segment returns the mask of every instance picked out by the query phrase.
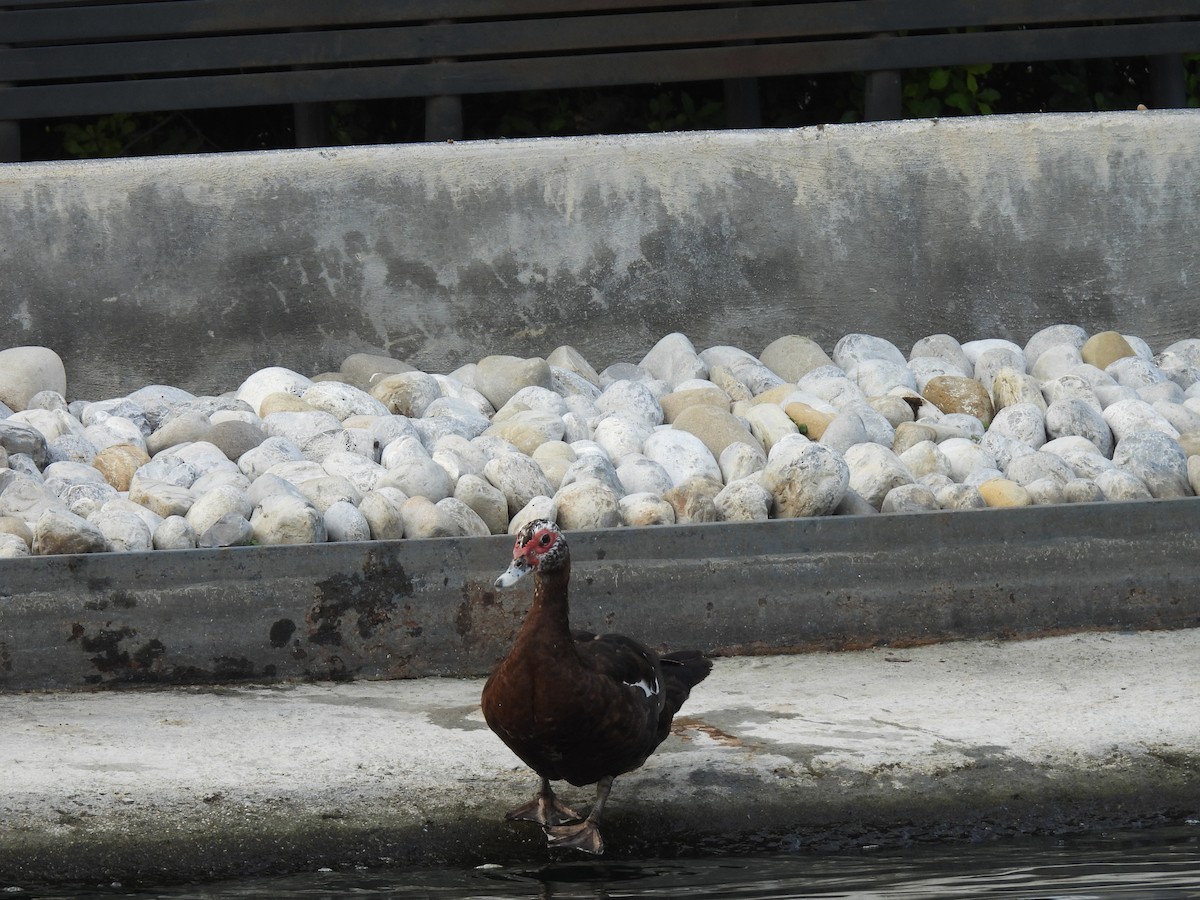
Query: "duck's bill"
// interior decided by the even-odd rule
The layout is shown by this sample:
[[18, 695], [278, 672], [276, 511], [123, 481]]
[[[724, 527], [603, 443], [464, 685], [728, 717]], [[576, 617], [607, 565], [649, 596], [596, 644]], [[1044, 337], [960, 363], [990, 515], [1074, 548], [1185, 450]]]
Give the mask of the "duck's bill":
[[515, 584], [533, 569], [522, 559], [514, 559], [507, 570], [496, 579], [494, 586], [498, 588], [508, 588]]

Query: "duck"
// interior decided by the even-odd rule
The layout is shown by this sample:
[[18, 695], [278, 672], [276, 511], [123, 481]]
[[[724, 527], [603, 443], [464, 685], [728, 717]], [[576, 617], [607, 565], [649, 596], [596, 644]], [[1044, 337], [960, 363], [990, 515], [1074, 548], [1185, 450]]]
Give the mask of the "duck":
[[[533, 601], [512, 646], [487, 679], [480, 699], [486, 724], [540, 779], [534, 798], [506, 813], [506, 820], [531, 821], [543, 826], [550, 847], [572, 849], [599, 856], [606, 848], [598, 826], [615, 778], [640, 767], [669, 734], [672, 721], [694, 687], [709, 675], [713, 662], [697, 649], [660, 655], [636, 640], [620, 634], [599, 634], [570, 628], [568, 595], [571, 561], [567, 538], [553, 521], [538, 518], [522, 527], [516, 536], [511, 565], [495, 580], [496, 589], [508, 589], [532, 571], [535, 585]], [[585, 817], [558, 799], [550, 782], [564, 780], [577, 787], [596, 784], [595, 803]]]

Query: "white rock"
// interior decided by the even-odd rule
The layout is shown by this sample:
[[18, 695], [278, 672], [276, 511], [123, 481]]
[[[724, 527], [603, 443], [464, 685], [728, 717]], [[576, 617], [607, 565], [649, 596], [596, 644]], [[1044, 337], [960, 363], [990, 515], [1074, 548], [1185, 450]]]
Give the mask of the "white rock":
[[923, 392], [929, 381], [933, 378], [948, 375], [959, 377], [972, 377], [971, 370], [964, 370], [952, 361], [938, 357], [926, 356], [916, 357], [909, 361], [909, 370], [912, 374], [916, 390]]
[[952, 477], [952, 467], [950, 461], [933, 441], [921, 441], [899, 454], [899, 461], [917, 478], [934, 473]]
[[320, 464], [329, 455], [342, 453], [353, 453], [371, 461], [378, 460], [380, 451], [376, 440], [371, 430], [355, 428], [334, 430], [317, 433], [301, 441], [299, 445], [303, 456]]
[[502, 421], [511, 413], [523, 410], [531, 410], [560, 418], [568, 412], [569, 408], [563, 396], [553, 390], [534, 385], [523, 388], [513, 395], [510, 399], [493, 417], [493, 421]]
[[1113, 378], [1120, 385], [1136, 389], [1169, 381], [1166, 375], [1150, 360], [1135, 356], [1117, 359], [1106, 367], [1104, 371]]
[[640, 492], [626, 495], [619, 500], [622, 523], [627, 526], [634, 527], [675, 524], [675, 514], [673, 506], [656, 493]]
[[876, 509], [881, 509], [883, 500], [890, 490], [902, 484], [911, 484], [916, 480], [915, 476], [889, 448], [866, 442], [849, 448], [843, 456], [850, 470], [849, 487]]
[[761, 483], [773, 496], [773, 514], [777, 517], [786, 518], [827, 515], [833, 512], [841, 502], [849, 486], [849, 468], [843, 458], [833, 451], [809, 441], [794, 440], [776, 443], [761, 476]]
[[602, 447], [614, 464], [619, 466], [626, 457], [641, 454], [645, 442], [653, 432], [653, 428], [642, 420], [630, 419], [617, 415], [609, 415], [598, 422], [593, 433], [593, 440]]
[[679, 383], [690, 379], [707, 378], [708, 367], [697, 353], [693, 344], [685, 335], [677, 332], [663, 336], [638, 364], [653, 377], [666, 382], [673, 387]]
[[[555, 492], [538, 465], [529, 457], [514, 453], [492, 459], [485, 465], [483, 474], [486, 479], [506, 497], [510, 517], [514, 517], [529, 504], [534, 497], [543, 496], [548, 498]], [[510, 533], [514, 533], [510, 521]]]
[[535, 496], [513, 516], [509, 524], [508, 531], [509, 535], [515, 535], [530, 522], [539, 519], [554, 521], [557, 514], [557, 510], [553, 499], [548, 496]]
[[1135, 433], [1145, 431], [1156, 431], [1176, 440], [1180, 434], [1165, 417], [1148, 404], [1140, 400], [1122, 400], [1105, 408], [1102, 415], [1118, 442]]
[[600, 454], [581, 454], [567, 469], [564, 473], [560, 483], [560, 489], [578, 481], [594, 479], [604, 484], [618, 497], [622, 496], [625, 491], [615, 468], [607, 457]]
[[60, 410], [31, 409], [15, 413], [6, 420], [11, 424], [23, 424], [39, 432], [48, 443], [65, 436], [84, 437], [86, 429], [84, 425], [67, 412]]
[[1079, 347], [1069, 344], [1059, 344], [1044, 349], [1029, 369], [1031, 375], [1038, 381], [1044, 384], [1049, 381], [1056, 380], [1067, 375], [1083, 363]]
[[1113, 462], [1115, 466], [1133, 475], [1146, 485], [1152, 496], [1159, 499], [1189, 497], [1194, 495], [1188, 476], [1187, 455], [1175, 440], [1162, 433], [1150, 431], [1130, 434], [1119, 440], [1113, 453]]
[[768, 519], [774, 500], [772, 494], [760, 484], [756, 475], [729, 482], [716, 496], [713, 501], [722, 520], [733, 522], [764, 521]]
[[910, 362], [918, 358], [937, 358], [945, 361], [953, 367], [953, 371], [945, 373], [969, 377], [973, 374], [974, 363], [968, 360], [958, 340], [947, 334], [934, 334], [922, 338], [915, 342], [909, 354]]
[[545, 360], [537, 357], [526, 359], [512, 356], [492, 355], [480, 360], [474, 373], [474, 382], [472, 386], [498, 410], [520, 389], [532, 385], [537, 385], [548, 389], [552, 388], [552, 378], [549, 366]]
[[261, 402], [270, 394], [279, 392], [291, 394], [299, 399], [314, 384], [309, 378], [291, 370], [281, 367], [268, 367], [252, 374], [241, 385], [235, 393], [235, 398], [245, 402], [257, 413], [261, 414]]
[[853, 408], [836, 415], [829, 423], [819, 439], [820, 444], [838, 452], [843, 453], [854, 445], [868, 442], [870, 439], [861, 415]]
[[691, 478], [699, 476], [710, 478], [720, 481], [721, 475], [716, 459], [700, 439], [689, 433], [666, 428], [654, 432], [646, 441], [644, 447], [645, 456], [660, 465], [670, 477], [673, 485], [677, 486]]
[[1009, 367], [1004, 367], [997, 372], [991, 383], [991, 388], [995, 410], [1021, 403], [1032, 403], [1044, 413], [1047, 405], [1039, 384], [1033, 376]]
[[1164, 401], [1160, 400], [1152, 404], [1154, 410], [1162, 415], [1181, 435], [1190, 432], [1200, 431], [1200, 411], [1191, 408], [1183, 403]]
[[1064, 483], [1052, 478], [1040, 478], [1023, 485], [1033, 505], [1053, 505], [1065, 502], [1065, 487], [1068, 482]]
[[575, 348], [568, 345], [563, 345], [558, 347], [545, 358], [550, 367], [558, 367], [581, 377], [593, 385], [599, 385], [599, 376], [595, 370], [590, 364]]
[[1101, 502], [1105, 500], [1104, 493], [1093, 480], [1085, 478], [1075, 478], [1062, 487], [1063, 503]]
[[237, 462], [238, 468], [253, 481], [279, 463], [302, 461], [304, 457], [298, 445], [287, 437], [269, 437], [256, 447], [243, 453]]
[[955, 483], [947, 486], [943, 486], [935, 490], [935, 496], [940, 509], [951, 510], [980, 509], [986, 508], [987, 504], [976, 486]]
[[989, 392], [993, 391], [994, 380], [1001, 371], [1009, 369], [1022, 374], [1026, 371], [1026, 361], [1022, 350], [1009, 347], [993, 347], [982, 352], [976, 360], [973, 373], [973, 377], [984, 385]]
[[454, 497], [447, 497], [435, 504], [439, 510], [453, 520], [462, 535], [468, 537], [485, 537], [491, 534], [488, 526], [484, 521], [470, 506]]
[[340, 500], [329, 506], [325, 511], [323, 516], [327, 539], [335, 542], [366, 541], [371, 539], [371, 528], [366, 518], [355, 505], [345, 500]]
[[578, 457], [573, 447], [568, 443], [561, 441], [551, 441], [541, 445], [533, 452], [532, 457], [542, 470], [547, 480], [555, 491], [562, 485], [563, 478]]
[[887, 492], [881, 503], [881, 513], [909, 513], [939, 510], [940, 506], [934, 491], [924, 484], [917, 483], [899, 484]]
[[121, 417], [104, 415], [93, 424], [85, 428], [83, 437], [100, 450], [110, 446], [127, 444], [146, 450], [145, 438], [138, 426], [129, 420]]
[[154, 550], [181, 550], [194, 549], [197, 544], [195, 531], [182, 516], [172, 515], [164, 518], [160, 525], [153, 531], [152, 542]]
[[1036, 481], [1051, 479], [1061, 486], [1076, 477], [1076, 474], [1067, 462], [1057, 455], [1043, 451], [1038, 451], [1033, 453], [1013, 458], [1004, 470], [1006, 478], [1026, 487]]
[[561, 440], [565, 431], [565, 424], [562, 418], [552, 414], [527, 409], [510, 413], [506, 418], [491, 425], [482, 434], [498, 436], [511, 443], [522, 453], [532, 454], [537, 447], [548, 442]]
[[840, 369], [834, 366], [823, 366], [811, 371], [801, 378], [797, 384], [799, 390], [814, 396], [838, 410], [865, 403], [867, 398], [861, 389]]
[[327, 536], [323, 517], [311, 503], [287, 494], [274, 494], [265, 498], [261, 504], [254, 509], [250, 519], [254, 540], [263, 545], [305, 544], [325, 542]]
[[836, 343], [832, 355], [833, 362], [842, 369], [848, 371], [868, 360], [886, 360], [905, 367], [907, 361], [899, 349], [889, 341], [883, 338], [861, 333], [852, 333], [844, 336]]
[[990, 350], [999, 349], [1006, 349], [1024, 356], [1024, 351], [1020, 346], [1011, 341], [1004, 339], [993, 338], [976, 340], [964, 343], [961, 346], [964, 355], [972, 367], [976, 365], [982, 354]]
[[423, 497], [434, 503], [453, 494], [454, 484], [448, 472], [431, 458], [414, 455], [397, 460], [386, 469], [386, 474], [376, 482], [376, 486], [386, 485], [398, 488], [410, 498], [418, 496]]
[[190, 489], [194, 496], [199, 496], [219, 486], [231, 486], [237, 490], [246, 493], [252, 484], [246, 475], [234, 468], [232, 469], [214, 469], [201, 475], [192, 485]]
[[950, 438], [939, 443], [938, 447], [949, 461], [951, 468], [951, 475], [956, 482], [963, 483], [972, 473], [988, 470], [998, 470], [994, 458], [973, 441], [965, 438]]
[[619, 497], [606, 483], [590, 478], [586, 478], [563, 485], [553, 498], [557, 509], [557, 523], [562, 529], [573, 530], [618, 527], [621, 523]]
[[609, 385], [595, 402], [597, 408], [601, 411], [636, 420], [651, 428], [661, 425], [664, 420], [662, 409], [652, 391], [643, 383], [634, 381], [620, 380]]
[[1012, 460], [1020, 456], [1029, 455], [1037, 452], [1034, 448], [1023, 442], [1003, 434], [989, 430], [978, 445], [989, 454], [995, 461], [996, 467], [1002, 470], [1006, 470]]
[[303, 447], [304, 443], [311, 438], [321, 433], [342, 431], [341, 421], [328, 412], [318, 410], [301, 412], [274, 412], [262, 419], [262, 428], [269, 437], [285, 437], [299, 447]]
[[201, 535], [222, 516], [228, 513], [233, 513], [245, 518], [250, 518], [252, 507], [245, 493], [227, 485], [217, 487], [197, 497], [185, 516], [197, 535]]
[[60, 495], [61, 499], [72, 513], [91, 519], [105, 504], [120, 496], [115, 488], [105, 482], [88, 482], [64, 486]]
[[1035, 448], [1042, 446], [1047, 440], [1044, 416], [1040, 407], [1032, 403], [1018, 403], [998, 410], [988, 429], [1012, 438]]
[[[145, 552], [153, 549], [153, 531], [141, 517], [127, 508], [107, 504], [91, 516], [91, 520], [105, 537], [112, 551], [123, 552]], [[162, 521], [161, 517], [156, 517], [160, 526]]]
[[657, 462], [641, 455], [629, 455], [616, 469], [625, 494], [649, 493], [660, 497], [674, 485], [670, 475], [664, 467]]
[[362, 492], [347, 478], [325, 474], [322, 469], [322, 474], [314, 478], [305, 479], [297, 483], [297, 487], [306, 500], [310, 503], [323, 515], [331, 505], [341, 501], [346, 501], [356, 506], [361, 502]]
[[720, 454], [718, 462], [724, 484], [731, 483], [762, 471], [766, 464], [767, 455], [761, 447], [739, 441], [735, 441], [727, 446]]
[[1046, 327], [1035, 333], [1027, 342], [1024, 348], [1024, 352], [1028, 367], [1032, 368], [1044, 351], [1056, 345], [1069, 345], [1081, 350], [1088, 338], [1087, 332], [1078, 325], [1068, 324], [1058, 324]]
[[508, 501], [504, 494], [482, 477], [468, 474], [460, 478], [455, 487], [454, 497], [471, 508], [485, 524], [491, 534], [501, 534], [506, 533], [509, 521]]
[[365, 493], [374, 489], [389, 472], [386, 468], [358, 454], [347, 451], [337, 451], [324, 458], [321, 462], [322, 468], [331, 475], [344, 477], [351, 481], [359, 491]]
[[1069, 436], [1081, 436], [1096, 446], [1099, 451], [1106, 456], [1111, 455], [1114, 444], [1113, 433], [1103, 415], [1091, 404], [1084, 400], [1072, 398], [1055, 401], [1046, 409], [1045, 426], [1047, 434], [1054, 439]]
[[1107, 501], [1121, 501], [1144, 500], [1152, 499], [1152, 494], [1145, 484], [1135, 476], [1124, 470], [1115, 467], [1098, 473], [1093, 480]]
[[16, 412], [24, 410], [30, 398], [44, 391], [54, 391], [61, 395], [66, 395], [66, 373], [62, 360], [53, 350], [38, 346], [21, 346], [0, 350], [0, 402]]
[[868, 397], [882, 395], [897, 387], [904, 387], [914, 390], [918, 387], [916, 379], [905, 362], [899, 362], [893, 359], [882, 359], [875, 358], [864, 360], [846, 373]]

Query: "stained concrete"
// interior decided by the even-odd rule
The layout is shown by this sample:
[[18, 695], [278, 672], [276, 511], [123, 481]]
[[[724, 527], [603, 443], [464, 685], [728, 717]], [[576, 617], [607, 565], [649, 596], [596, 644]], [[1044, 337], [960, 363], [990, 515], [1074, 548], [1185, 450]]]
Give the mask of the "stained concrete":
[[754, 353], [782, 334], [807, 334], [829, 348], [843, 334], [865, 330], [906, 346], [930, 333], [1026, 340], [1042, 326], [1062, 322], [1139, 334], [1155, 348], [1193, 334], [1196, 286], [1200, 279], [1200, 110], [966, 118], [755, 131], [453, 143], [56, 163], [7, 164], [0, 168], [0, 322], [7, 346], [40, 343], [64, 356], [71, 398], [118, 396], [149, 383], [166, 383], [202, 392], [225, 392], [258, 368], [277, 363], [310, 374], [336, 368], [353, 351], [384, 351], [428, 371], [445, 372], [491, 353], [545, 356], [560, 344], [576, 345], [596, 368], [641, 358], [662, 335], [682, 329], [697, 345], [734, 344]]
[[[572, 533], [572, 614], [577, 627], [669, 640], [724, 655], [907, 645], [966, 638], [1025, 637], [1076, 630], [1168, 629], [1200, 626], [1200, 503], [1191, 499], [612, 529]], [[494, 537], [37, 557], [4, 561], [0, 591], [0, 690], [485, 674], [508, 647], [531, 601], [532, 583], [497, 592], [492, 583], [511, 557], [511, 537]]]
[[[617, 780], [605, 823], [610, 855], [620, 857], [856, 846], [1173, 821], [1200, 814], [1200, 628], [1169, 632], [1072, 635], [1020, 642], [962, 642], [908, 649], [718, 659], [711, 677], [694, 691], [671, 736], [644, 768]], [[423, 680], [87, 693], [25, 693], [0, 696], [0, 750], [6, 769], [0, 789], [0, 887], [54, 880], [120, 879], [125, 883], [348, 865], [478, 864], [545, 859], [549, 853], [536, 826], [504, 823], [501, 815], [531, 792], [534, 779], [484, 726], [478, 707], [481, 679]], [[587, 804], [588, 790], [565, 788], [568, 801]]]

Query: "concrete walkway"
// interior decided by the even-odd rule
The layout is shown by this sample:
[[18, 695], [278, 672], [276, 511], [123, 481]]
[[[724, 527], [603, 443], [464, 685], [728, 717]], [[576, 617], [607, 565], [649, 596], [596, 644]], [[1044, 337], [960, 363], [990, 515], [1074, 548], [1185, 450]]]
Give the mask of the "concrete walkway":
[[[1166, 632], [1083, 634], [1012, 643], [962, 642], [902, 650], [719, 659], [711, 677], [695, 691], [673, 735], [643, 769], [617, 780], [604, 829], [612, 857], [848, 847], [911, 840], [1096, 827], [1196, 816], [1200, 811], [1200, 629]], [[354, 864], [477, 864], [545, 859], [548, 851], [536, 826], [505, 824], [502, 812], [528, 796], [535, 780], [487, 729], [478, 711], [479, 678], [87, 693], [0, 694], [0, 888], [51, 880], [118, 879], [130, 883]], [[587, 805], [591, 791], [567, 788], [567, 801]]]

